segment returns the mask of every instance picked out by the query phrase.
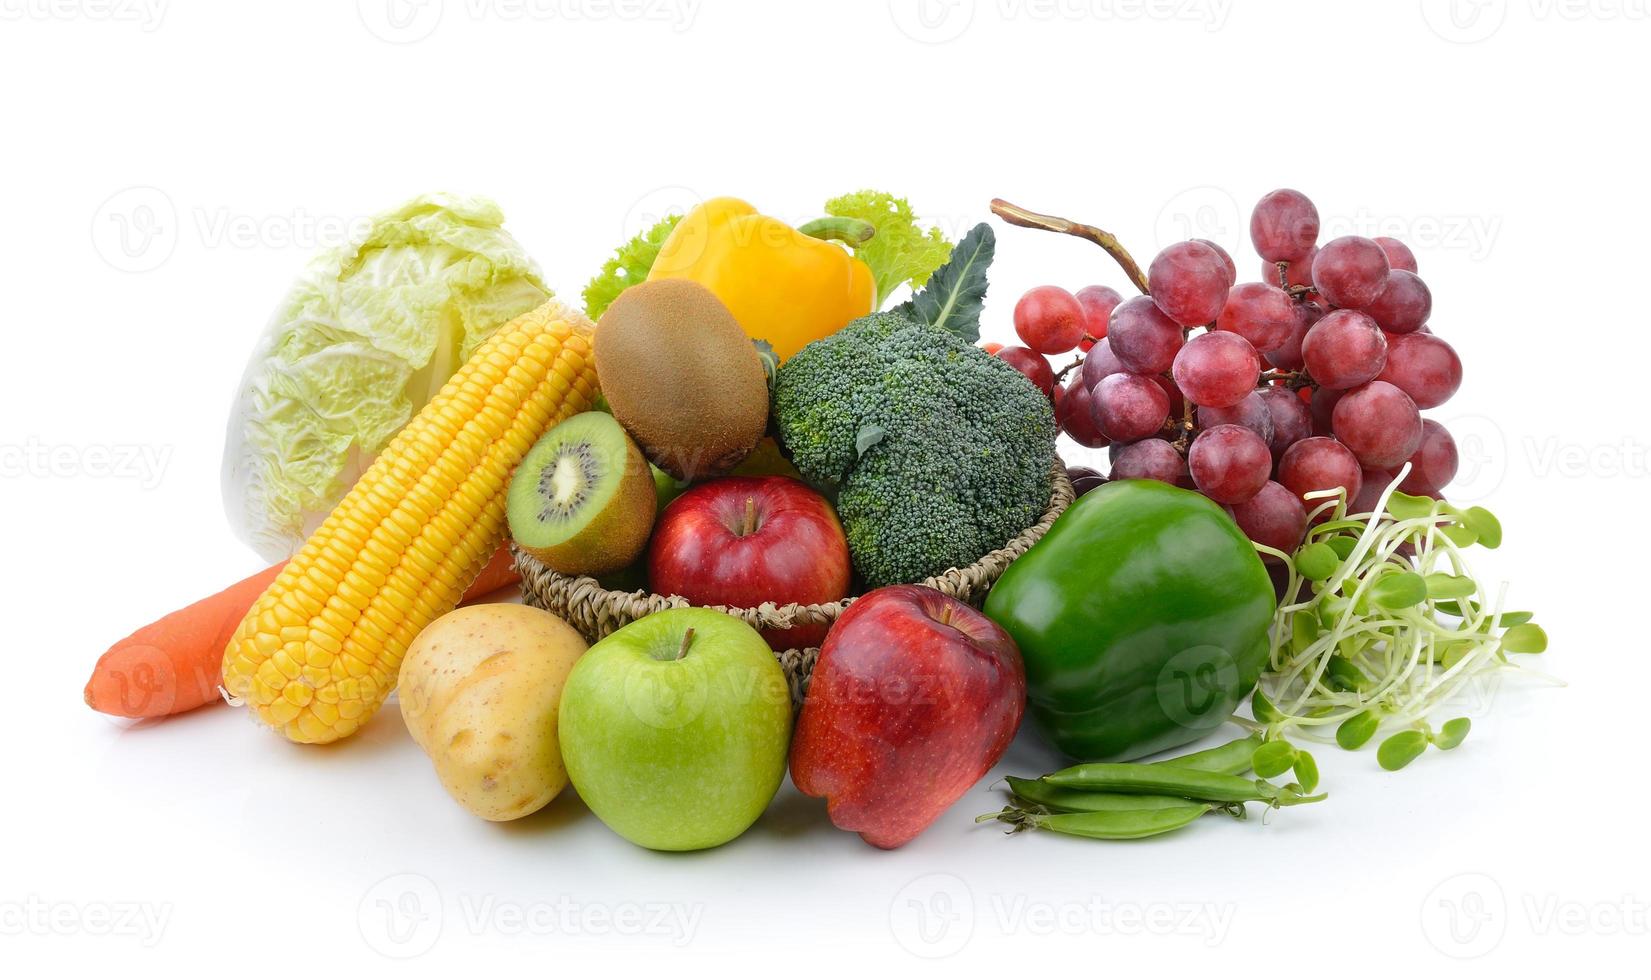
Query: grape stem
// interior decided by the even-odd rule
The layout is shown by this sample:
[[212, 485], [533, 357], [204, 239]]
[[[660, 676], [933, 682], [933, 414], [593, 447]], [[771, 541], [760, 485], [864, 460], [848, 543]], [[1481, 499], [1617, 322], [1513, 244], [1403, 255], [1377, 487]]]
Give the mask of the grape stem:
[[1076, 360], [1060, 369], [1054, 376], [1056, 385], [1060, 385], [1069, 376], [1071, 372], [1082, 367], [1085, 359], [1080, 355]]
[[1112, 257], [1142, 294], [1150, 295], [1147, 277], [1135, 260], [1114, 235], [1097, 227], [1027, 210], [995, 197], [990, 206], [993, 213], [1012, 225], [1071, 235], [1091, 241], [1098, 245]]
[[1279, 369], [1262, 372], [1260, 378], [1263, 383], [1270, 383], [1274, 381], [1283, 381], [1285, 387], [1292, 391], [1313, 385], [1313, 379], [1304, 371], [1291, 371]]

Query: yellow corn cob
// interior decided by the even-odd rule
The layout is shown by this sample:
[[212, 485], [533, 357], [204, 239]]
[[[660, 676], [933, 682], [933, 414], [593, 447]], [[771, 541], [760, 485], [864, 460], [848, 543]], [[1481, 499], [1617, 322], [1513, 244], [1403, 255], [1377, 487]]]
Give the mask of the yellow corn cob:
[[249, 611], [223, 656], [225, 690], [252, 706], [262, 720], [297, 742], [326, 743], [352, 735], [377, 710], [393, 688], [405, 650], [425, 625], [452, 609], [506, 536], [506, 491], [514, 468], [547, 427], [589, 407], [598, 389], [588, 320], [552, 301], [500, 327], [395, 438]]

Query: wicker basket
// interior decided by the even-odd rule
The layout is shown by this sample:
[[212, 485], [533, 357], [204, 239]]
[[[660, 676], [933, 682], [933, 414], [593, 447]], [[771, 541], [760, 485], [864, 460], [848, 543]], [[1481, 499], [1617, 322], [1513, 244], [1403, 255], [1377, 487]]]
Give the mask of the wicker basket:
[[[609, 591], [593, 578], [560, 574], [512, 546], [525, 602], [561, 617], [592, 643], [641, 617], [664, 609], [692, 605], [686, 598], [646, 593]], [[967, 567], [951, 569], [922, 583], [977, 607], [1006, 568], [1038, 541], [1074, 499], [1074, 489], [1057, 457], [1050, 505], [1037, 523]], [[787, 629], [795, 626], [835, 622], [851, 599], [815, 605], [765, 603], [755, 608], [711, 607], [729, 613], [758, 629]], [[800, 702], [819, 649], [791, 649], [776, 655], [786, 673], [794, 701]]]

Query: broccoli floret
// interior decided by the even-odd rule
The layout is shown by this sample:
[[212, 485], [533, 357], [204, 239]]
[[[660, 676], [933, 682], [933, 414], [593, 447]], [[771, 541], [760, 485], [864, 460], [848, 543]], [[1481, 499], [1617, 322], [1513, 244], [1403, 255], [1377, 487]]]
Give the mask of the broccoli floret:
[[856, 570], [869, 587], [914, 581], [974, 562], [1036, 521], [1049, 502], [1056, 427], [1049, 399], [1013, 367], [944, 330], [891, 313], [868, 316], [809, 346], [779, 367], [773, 402], [778, 432], [799, 471], [814, 485], [835, 493]]

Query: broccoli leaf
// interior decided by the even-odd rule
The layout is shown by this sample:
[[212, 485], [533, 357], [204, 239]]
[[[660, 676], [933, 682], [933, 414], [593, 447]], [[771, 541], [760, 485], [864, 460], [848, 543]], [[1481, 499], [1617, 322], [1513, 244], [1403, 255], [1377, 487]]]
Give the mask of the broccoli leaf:
[[624, 290], [645, 280], [666, 238], [680, 219], [681, 215], [669, 215], [616, 250], [616, 254], [605, 262], [599, 274], [586, 285], [583, 294], [587, 315], [593, 320], [599, 318], [607, 308]]
[[923, 287], [937, 267], [947, 260], [952, 248], [937, 226], [922, 231], [907, 200], [879, 191], [864, 190], [832, 199], [824, 205], [827, 215], [864, 220], [877, 229], [869, 241], [854, 247], [855, 255], [870, 268], [877, 293], [872, 309], [879, 309], [888, 296], [903, 283], [910, 283], [914, 290]]
[[927, 286], [908, 301], [895, 308], [894, 312], [948, 331], [971, 344], [978, 340], [983, 302], [988, 286], [987, 273], [995, 252], [995, 236], [989, 224], [980, 223], [957, 244], [946, 263], [934, 272]]

